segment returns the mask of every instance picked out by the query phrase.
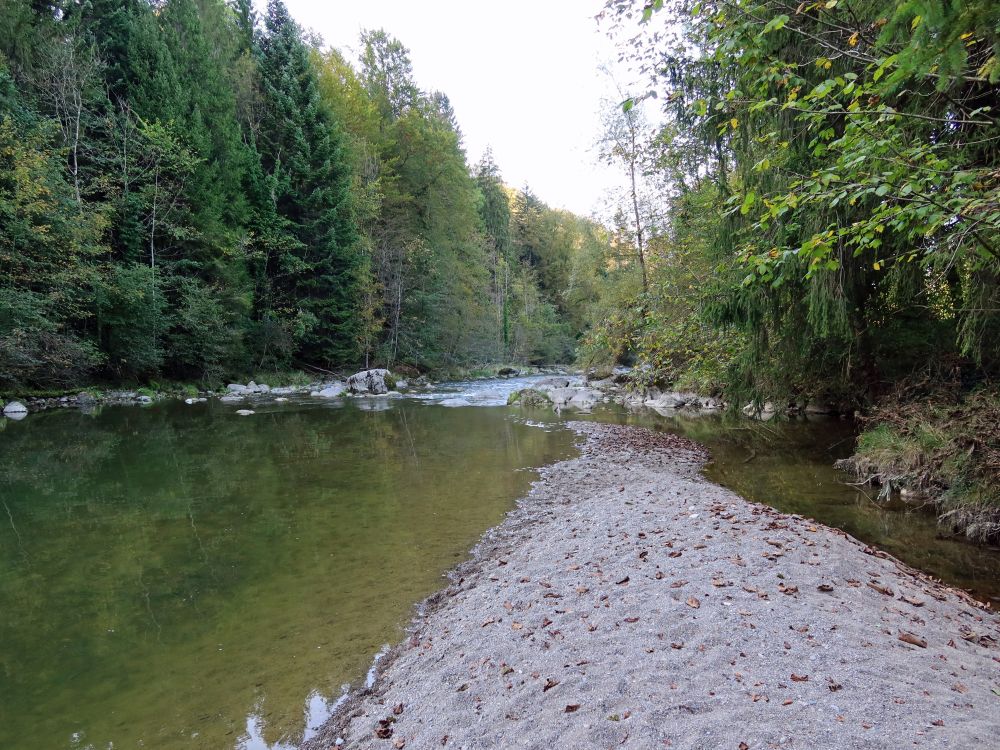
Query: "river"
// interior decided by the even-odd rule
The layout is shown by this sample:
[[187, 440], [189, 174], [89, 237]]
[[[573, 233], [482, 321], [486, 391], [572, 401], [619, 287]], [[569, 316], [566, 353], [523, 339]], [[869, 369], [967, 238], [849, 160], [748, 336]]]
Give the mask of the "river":
[[[129, 748], [275, 750], [294, 747], [323, 721], [349, 681], [359, 680], [382, 645], [399, 639], [414, 603], [441, 586], [441, 577], [529, 486], [537, 468], [574, 453], [575, 435], [559, 425], [577, 415], [504, 407], [509, 391], [531, 384], [523, 379], [447, 384], [402, 398], [328, 400], [305, 398], [258, 404], [252, 417], [239, 417], [233, 404], [160, 402], [151, 406], [40, 413], [0, 428], [0, 613], [0, 747], [28, 750]], [[681, 432], [712, 447], [709, 477], [749, 497], [841, 528], [943, 578], [985, 596], [1000, 596], [1000, 554], [938, 536], [932, 515], [875, 501], [842, 481], [830, 463], [851, 451], [851, 425], [836, 421], [759, 426], [715, 417], [671, 419], [603, 406], [582, 418], [634, 423]]]

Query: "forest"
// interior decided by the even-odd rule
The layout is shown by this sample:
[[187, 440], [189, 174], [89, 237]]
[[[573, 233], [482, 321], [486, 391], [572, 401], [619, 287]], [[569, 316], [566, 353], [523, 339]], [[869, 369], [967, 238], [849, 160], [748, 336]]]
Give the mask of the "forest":
[[643, 365], [645, 381], [725, 395], [732, 405], [817, 407], [857, 414], [863, 429], [852, 465], [861, 478], [931, 494], [948, 524], [978, 539], [1000, 538], [1000, 399], [995, 382], [1000, 363], [1000, 5], [992, 0], [825, 0], [801, 3], [782, 0], [609, 0], [601, 19], [637, 72], [637, 85], [621, 106], [625, 133], [615, 154], [637, 174], [632, 248], [642, 261], [642, 291], [609, 289], [600, 302], [608, 310], [588, 333], [583, 355], [596, 362], [632, 357]]
[[609, 232], [594, 222], [547, 206], [528, 188], [510, 189], [489, 153], [470, 166], [447, 94], [418, 89], [405, 45], [378, 29], [362, 33], [360, 59], [353, 63], [299, 27], [279, 0], [257, 13], [249, 0], [0, 0], [0, 389], [63, 389], [90, 383], [148, 382], [154, 379], [214, 384], [238, 374], [377, 365], [439, 371], [493, 362], [569, 362], [596, 295], [610, 246]]

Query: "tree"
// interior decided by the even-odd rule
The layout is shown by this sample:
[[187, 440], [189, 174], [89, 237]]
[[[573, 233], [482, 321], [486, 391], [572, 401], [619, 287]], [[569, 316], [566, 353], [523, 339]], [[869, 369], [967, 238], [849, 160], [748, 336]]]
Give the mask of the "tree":
[[260, 42], [260, 73], [264, 105], [259, 146], [275, 227], [281, 236], [261, 268], [272, 293], [264, 309], [288, 322], [303, 354], [329, 364], [353, 360], [357, 353], [358, 269], [357, 233], [350, 204], [350, 166], [344, 151], [343, 133], [320, 102], [309, 54], [299, 29], [280, 0], [271, 0], [265, 22], [265, 33]]

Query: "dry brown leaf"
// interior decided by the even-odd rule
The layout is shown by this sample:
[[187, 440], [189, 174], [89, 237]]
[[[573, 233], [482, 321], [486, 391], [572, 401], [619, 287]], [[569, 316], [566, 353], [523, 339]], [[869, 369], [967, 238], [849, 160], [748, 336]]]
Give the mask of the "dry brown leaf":
[[868, 581], [868, 586], [873, 589], [884, 595], [891, 596], [894, 594], [893, 590], [889, 587], [881, 584], [876, 581]]
[[580, 704], [567, 704], [564, 709], [565, 713], [571, 713], [575, 712], [580, 709]]
[[624, 622], [629, 623], [635, 623], [639, 621], [639, 617], [626, 617], [628, 618], [624, 618]]
[[543, 692], [545, 692], [559, 684], [559, 681], [549, 678], [543, 687]]
[[402, 714], [404, 710], [404, 703], [397, 703], [393, 708], [393, 714], [398, 716]]
[[809, 675], [800, 675], [793, 673], [791, 675], [791, 680], [795, 682], [804, 682], [809, 680]]
[[927, 648], [927, 641], [914, 634], [901, 630], [898, 636], [898, 640], [902, 641], [921, 648]]
[[903, 601], [912, 605], [912, 606], [919, 607], [923, 606], [925, 601], [916, 597], [905, 595], [901, 595], [900, 598]]
[[630, 576], [625, 576], [624, 578], [618, 581], [616, 581], [616, 585], [623, 585], [627, 584], [630, 580]]
[[700, 607], [700, 600], [697, 598], [692, 596], [687, 599], [686, 602], [688, 606], [696, 609]]

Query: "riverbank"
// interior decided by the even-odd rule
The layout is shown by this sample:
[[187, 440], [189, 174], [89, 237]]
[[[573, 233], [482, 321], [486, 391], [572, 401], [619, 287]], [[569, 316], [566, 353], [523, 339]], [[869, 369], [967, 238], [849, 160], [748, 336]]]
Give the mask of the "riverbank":
[[[225, 384], [183, 383], [150, 383], [140, 386], [128, 387], [109, 384], [81, 386], [74, 389], [41, 390], [10, 388], [0, 391], [0, 414], [6, 405], [17, 404], [17, 419], [28, 414], [47, 410], [73, 408], [89, 409], [110, 405], [143, 405], [166, 400], [182, 400], [192, 403], [218, 397], [240, 397], [308, 395], [345, 381], [359, 371], [350, 369], [338, 372], [298, 370], [260, 374], [250, 377], [234, 378], [238, 382]], [[462, 368], [422, 373], [410, 367], [401, 367], [393, 372], [393, 381], [418, 387], [454, 380], [506, 379], [521, 376], [567, 374], [572, 368], [560, 365], [546, 366], [493, 364], [472, 368]]]
[[700, 476], [705, 452], [684, 438], [627, 427], [572, 423], [585, 440], [581, 457], [552, 465], [507, 520], [483, 538], [470, 561], [456, 569], [451, 587], [426, 602], [407, 639], [379, 662], [375, 686], [352, 696], [306, 748], [466, 747], [811, 748], [987, 747], [1000, 739], [1000, 619], [966, 596], [832, 529], [746, 501]]

